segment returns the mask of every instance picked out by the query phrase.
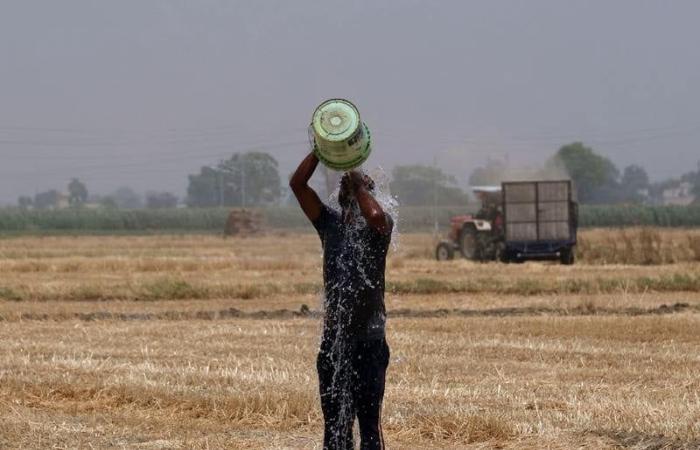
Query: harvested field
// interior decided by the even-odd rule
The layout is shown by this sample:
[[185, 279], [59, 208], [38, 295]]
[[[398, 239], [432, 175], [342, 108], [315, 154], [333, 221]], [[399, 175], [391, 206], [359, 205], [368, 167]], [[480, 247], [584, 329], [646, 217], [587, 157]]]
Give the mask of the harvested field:
[[[318, 448], [321, 420], [316, 390], [315, 359], [319, 328], [320, 248], [312, 234], [282, 234], [240, 239], [194, 236], [10, 238], [0, 240], [0, 443], [0, 448]], [[518, 265], [478, 264], [460, 260], [443, 263], [432, 261], [433, 239], [427, 235], [405, 235], [389, 260], [387, 279], [391, 355], [384, 414], [385, 437], [390, 448], [699, 448], [700, 440], [700, 266], [690, 245], [700, 234], [691, 230], [628, 229], [582, 232], [581, 263], [571, 267], [542, 263]], [[665, 256], [648, 259], [654, 247]]]

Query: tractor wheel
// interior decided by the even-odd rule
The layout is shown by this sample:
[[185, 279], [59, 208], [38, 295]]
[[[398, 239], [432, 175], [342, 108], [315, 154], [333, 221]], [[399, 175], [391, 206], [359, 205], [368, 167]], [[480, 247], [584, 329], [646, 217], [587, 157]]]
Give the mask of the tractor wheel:
[[573, 248], [568, 248], [566, 249], [561, 251], [560, 256], [560, 260], [561, 264], [566, 265], [573, 265], [575, 261], [575, 257], [574, 250]]
[[436, 250], [435, 256], [438, 261], [452, 260], [454, 257], [454, 251], [451, 244], [446, 242], [442, 242], [437, 245]]
[[513, 261], [510, 255], [507, 251], [504, 250], [500, 255], [499, 261], [503, 263], [508, 264], [512, 263]]
[[459, 242], [459, 248], [462, 255], [465, 259], [474, 260], [478, 259], [478, 245], [479, 245], [476, 233], [477, 233], [476, 229], [468, 226], [463, 228], [460, 235]]
[[508, 256], [506, 250], [505, 245], [503, 242], [499, 242], [495, 244], [494, 258], [493, 259], [494, 261], [503, 262], [508, 262]]

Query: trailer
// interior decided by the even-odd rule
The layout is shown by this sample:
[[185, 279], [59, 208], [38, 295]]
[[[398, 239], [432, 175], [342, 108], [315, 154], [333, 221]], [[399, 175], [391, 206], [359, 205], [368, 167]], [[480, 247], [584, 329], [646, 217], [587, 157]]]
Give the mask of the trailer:
[[575, 257], [575, 246], [577, 242], [578, 214], [578, 206], [575, 199], [571, 180], [559, 180], [557, 181], [527, 181], [502, 183], [502, 198], [504, 229], [504, 243], [501, 259], [505, 262], [522, 262], [528, 260], [558, 260], [563, 264], [573, 264]]

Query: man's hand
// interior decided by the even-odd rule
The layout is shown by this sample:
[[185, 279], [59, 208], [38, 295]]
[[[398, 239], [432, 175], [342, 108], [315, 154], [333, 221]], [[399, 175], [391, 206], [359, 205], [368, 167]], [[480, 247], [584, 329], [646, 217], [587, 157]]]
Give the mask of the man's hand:
[[366, 188], [365, 175], [356, 170], [352, 170], [346, 173], [347, 178], [353, 193], [356, 193], [358, 189], [362, 188]]
[[355, 170], [350, 170], [352, 171], [345, 172], [341, 178], [340, 183], [341, 190], [345, 190], [345, 192], [355, 194], [357, 190], [361, 188], [366, 187], [366, 180], [367, 176], [360, 172]]
[[370, 177], [358, 171], [353, 170], [348, 172], [344, 176], [344, 180], [349, 183], [357, 201], [363, 216], [371, 227], [383, 234], [387, 234], [391, 232], [391, 227], [386, 215], [381, 206], [374, 197], [370, 191], [374, 189], [374, 183]]
[[359, 171], [353, 170], [345, 173], [344, 178], [346, 183], [352, 192], [356, 194], [358, 190], [365, 189], [369, 191], [373, 191], [375, 186], [374, 181], [366, 174]]

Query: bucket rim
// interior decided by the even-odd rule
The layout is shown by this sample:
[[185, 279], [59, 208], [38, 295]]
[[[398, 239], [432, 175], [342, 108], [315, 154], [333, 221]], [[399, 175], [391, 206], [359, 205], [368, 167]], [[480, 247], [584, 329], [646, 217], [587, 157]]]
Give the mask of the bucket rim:
[[[360, 128], [363, 124], [362, 118], [358, 108], [354, 103], [347, 99], [341, 98], [331, 98], [325, 100], [316, 107], [312, 114], [310, 125], [316, 137], [328, 142], [341, 142], [347, 139]], [[329, 132], [322, 124], [322, 120], [324, 112], [323, 108], [332, 103], [338, 103], [351, 110], [353, 116], [352, 120], [354, 126], [349, 126], [342, 131], [337, 133]]]

